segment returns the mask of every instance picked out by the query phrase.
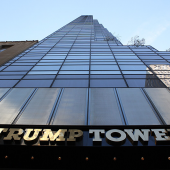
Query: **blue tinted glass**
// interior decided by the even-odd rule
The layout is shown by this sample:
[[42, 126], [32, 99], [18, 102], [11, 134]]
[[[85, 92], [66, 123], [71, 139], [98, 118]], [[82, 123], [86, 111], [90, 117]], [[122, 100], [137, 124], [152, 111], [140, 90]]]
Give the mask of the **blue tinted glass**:
[[58, 71], [31, 71], [27, 74], [57, 74]]
[[55, 81], [52, 87], [88, 87], [88, 79], [85, 80], [83, 79], [76, 80], [72, 79], [69, 79], [65, 80], [55, 80]]
[[123, 79], [91, 79], [90, 82], [90, 87], [127, 87]]
[[144, 65], [119, 65], [122, 70], [147, 70], [148, 68]]
[[0, 80], [0, 87], [12, 87], [20, 80]]
[[54, 79], [56, 75], [37, 75], [31, 74], [33, 75], [28, 74], [30, 75], [27, 75], [23, 78], [26, 79]]
[[89, 71], [60, 71], [59, 74], [89, 74]]
[[29, 70], [33, 67], [31, 66], [9, 66], [3, 71], [22, 71]]
[[34, 88], [39, 87], [50, 87], [51, 84], [53, 80], [21, 80], [17, 85], [16, 87], [36, 87]]
[[122, 71], [123, 74], [151, 74], [151, 72], [149, 71]]
[[68, 66], [63, 65], [61, 69], [62, 70], [89, 70], [89, 65], [71, 65], [73, 66], [66, 65]]
[[118, 66], [116, 65], [91, 65], [91, 70], [119, 70]]
[[50, 70], [48, 71], [53, 70], [59, 70], [60, 66], [36, 66], [32, 69], [32, 71], [39, 70], [37, 71], [43, 70], [41, 71]]
[[165, 85], [158, 79], [126, 79], [127, 82], [129, 87], [152, 87], [156, 88], [163, 87], [165, 88]]
[[90, 71], [90, 74], [121, 74], [120, 71]]

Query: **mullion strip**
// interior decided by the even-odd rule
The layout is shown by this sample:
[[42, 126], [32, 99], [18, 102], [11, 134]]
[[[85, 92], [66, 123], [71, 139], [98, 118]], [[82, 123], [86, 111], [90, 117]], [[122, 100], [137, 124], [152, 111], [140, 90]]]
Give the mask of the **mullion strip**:
[[129, 124], [124, 110], [123, 107], [120, 96], [119, 95], [117, 88], [112, 89], [114, 90], [115, 95], [117, 102], [117, 103], [119, 110], [123, 125], [128, 125]]
[[53, 106], [53, 108], [50, 114], [46, 124], [49, 125], [52, 123], [55, 117], [57, 109], [58, 109], [59, 104], [61, 100], [64, 89], [62, 88], [61, 88], [59, 93]]

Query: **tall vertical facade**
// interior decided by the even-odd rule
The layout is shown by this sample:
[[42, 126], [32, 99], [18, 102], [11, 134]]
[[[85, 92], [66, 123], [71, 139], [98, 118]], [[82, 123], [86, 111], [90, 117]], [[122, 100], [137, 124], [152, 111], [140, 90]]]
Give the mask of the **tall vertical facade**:
[[148, 125], [169, 124], [170, 120], [169, 104], [170, 96], [168, 87], [170, 71], [169, 73], [170, 52], [160, 52], [151, 46], [130, 46], [124, 45], [96, 20], [93, 20], [93, 16], [81, 16], [56, 31], [0, 67], [0, 124], [26, 124], [81, 125]]
[[[159, 161], [155, 161], [158, 157], [154, 151], [165, 156], [165, 163], [168, 167], [166, 160], [170, 160], [168, 156], [168, 147], [163, 147], [161, 152], [154, 142], [154, 138], [149, 137], [150, 141], [147, 147], [141, 149], [142, 143], [137, 143], [139, 147], [135, 147], [128, 141], [121, 145], [128, 147], [117, 147], [109, 148], [108, 140], [112, 140], [113, 136], [109, 138], [109, 133], [106, 133], [107, 140], [101, 139], [97, 136], [95, 140], [99, 140], [99, 143], [107, 148], [99, 151], [97, 147], [93, 147], [92, 139], [87, 136], [89, 128], [99, 129], [104, 133], [101, 129], [109, 130], [115, 128], [121, 129], [126, 129], [126, 136], [130, 133], [127, 129], [147, 129], [158, 128], [159, 130], [154, 133], [158, 135], [160, 130], [162, 134], [159, 140], [170, 139], [164, 137], [168, 132], [159, 129], [169, 127], [170, 121], [170, 93], [169, 89], [170, 85], [170, 52], [159, 51], [149, 45], [144, 46], [124, 45], [101, 24], [90, 15], [82, 15], [24, 51], [11, 60], [0, 66], [0, 124], [7, 128], [17, 128], [21, 127], [25, 129], [29, 127], [34, 129], [38, 128], [37, 133], [44, 128], [49, 130], [41, 134], [49, 133], [50, 128], [59, 129], [65, 129], [71, 134], [70, 128], [85, 130], [83, 140], [80, 144], [76, 143], [75, 146], [86, 146], [86, 149], [81, 147], [77, 150], [73, 147], [64, 149], [64, 153], [60, 147], [54, 148], [50, 147], [43, 152], [49, 157], [44, 157], [36, 154], [41, 151], [41, 147], [23, 147], [27, 152], [20, 159], [24, 162], [27, 157], [33, 160], [35, 153], [35, 158], [41, 162], [41, 166], [35, 163], [31, 164], [28, 160], [28, 165], [34, 165], [42, 168], [50, 166], [46, 160], [51, 161], [51, 166], [54, 168], [53, 162], [55, 162], [54, 158], [57, 154], [59, 160], [67, 160], [62, 164], [56, 164], [61, 169], [68, 168], [69, 164], [69, 160], [77, 159], [89, 161], [87, 154], [91, 155], [91, 160], [100, 161], [99, 165], [105, 167], [106, 161], [109, 168], [120, 167], [125, 168], [124, 165], [134, 165], [132, 158], [137, 162], [145, 159], [143, 156], [148, 150], [151, 155], [146, 159], [154, 163], [155, 167], [159, 166]], [[117, 161], [116, 153], [119, 159], [124, 161], [114, 165], [108, 160]], [[132, 140], [141, 139], [147, 141], [147, 135]], [[85, 167], [92, 166], [92, 161], [88, 165], [84, 162], [81, 164]], [[48, 138], [47, 143], [53, 139], [47, 135]], [[20, 140], [11, 136], [10, 140]], [[66, 147], [70, 143], [66, 139], [65, 143]], [[7, 130], [0, 129], [5, 135]], [[2, 54], [5, 49], [1, 49], [0, 54]], [[104, 158], [99, 157], [101, 154], [105, 155]], [[0, 146], [4, 144], [0, 139]], [[144, 168], [146, 164], [139, 164]], [[65, 133], [57, 137], [65, 136]], [[5, 149], [2, 153], [6, 154]], [[26, 141], [29, 137], [23, 139]], [[19, 153], [24, 154], [21, 150]], [[80, 156], [76, 158], [76, 154]], [[114, 134], [114, 131], [109, 132]], [[19, 167], [19, 164], [14, 167]], [[38, 135], [32, 137], [36, 138]], [[153, 145], [155, 147], [148, 147]], [[92, 147], [95, 151], [93, 153]]]

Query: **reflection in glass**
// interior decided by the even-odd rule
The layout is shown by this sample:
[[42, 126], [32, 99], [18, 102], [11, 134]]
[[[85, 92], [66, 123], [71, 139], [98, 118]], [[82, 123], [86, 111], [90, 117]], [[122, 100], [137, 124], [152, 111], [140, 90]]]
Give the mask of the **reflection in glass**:
[[116, 65], [91, 65], [91, 70], [119, 70], [118, 66]]
[[53, 80], [22, 80], [15, 86], [18, 87], [50, 87], [51, 84]]
[[158, 125], [160, 124], [152, 109], [147, 101], [139, 88], [118, 88], [118, 92], [119, 98], [123, 108], [125, 114], [127, 119], [127, 123], [130, 125]]
[[157, 76], [159, 78], [160, 78], [161, 81], [168, 87], [170, 87], [170, 65], [162, 65], [158, 64], [160, 65], [149, 65], [152, 70]]
[[71, 66], [67, 65], [63, 65], [61, 69], [62, 70], [89, 70], [89, 65], [73, 65]]
[[89, 74], [89, 71], [60, 71], [59, 74]]
[[37, 71], [43, 70], [41, 71], [49, 70], [53, 70], [51, 71], [55, 70], [59, 70], [60, 66], [34, 66], [32, 70], [33, 71], [39, 70]]
[[57, 74], [58, 71], [31, 71], [29, 72], [27, 73], [29, 74]]
[[29, 104], [26, 108], [17, 122], [17, 124], [39, 124], [43, 125], [47, 124], [48, 119], [53, 108], [53, 106], [58, 96], [59, 92], [60, 89], [56, 88], [39, 88], [38, 90], [33, 97]]
[[166, 86], [158, 79], [157, 78], [153, 79], [145, 78], [147, 79], [126, 79], [127, 82], [129, 87], [155, 87], [156, 88], [157, 87], [162, 88]]
[[123, 70], [145, 70], [148, 68], [144, 65], [119, 65], [122, 71]]
[[32, 93], [34, 89], [32, 88], [14, 88], [0, 103], [0, 124], [11, 124], [14, 120], [18, 114], [20, 112], [23, 105], [27, 100], [28, 98]]
[[90, 82], [90, 87], [127, 87], [125, 83], [124, 79], [91, 79]]
[[113, 88], [91, 88], [90, 91], [90, 100], [89, 106], [90, 110], [89, 114], [90, 116], [89, 125], [121, 125], [123, 124], [121, 119], [117, 101], [116, 100], [115, 94]]
[[86, 110], [87, 104], [87, 89], [85, 88], [65, 88], [58, 108], [53, 122], [52, 124], [55, 125], [85, 125], [87, 120], [87, 108]]
[[150, 72], [146, 71], [122, 71], [123, 74], [150, 74]]
[[62, 79], [58, 80], [55, 80], [53, 86], [51, 87], [88, 87], [88, 79], [67, 79], [63, 80], [65, 79], [61, 80]]
[[90, 74], [121, 74], [120, 71], [90, 71]]
[[8, 88], [0, 88], [0, 98], [10, 89]]
[[170, 94], [168, 89], [164, 88], [145, 88], [146, 93], [147, 93], [157, 109], [167, 125], [170, 125], [170, 113], [169, 115], [170, 107]]

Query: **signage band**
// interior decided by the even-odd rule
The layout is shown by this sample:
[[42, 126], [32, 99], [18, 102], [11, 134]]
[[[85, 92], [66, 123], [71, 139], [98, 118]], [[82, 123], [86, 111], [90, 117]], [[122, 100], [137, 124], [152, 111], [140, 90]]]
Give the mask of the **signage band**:
[[[54, 145], [55, 143], [60, 144], [64, 144], [66, 140], [68, 144], [69, 143], [74, 143], [77, 141], [81, 141], [83, 138], [83, 131], [78, 129], [60, 129], [57, 131], [53, 131], [50, 129], [24, 129], [26, 130], [19, 128], [1, 128], [0, 131], [0, 137], [4, 142], [10, 144], [13, 140], [16, 144], [20, 143], [23, 138], [25, 144], [28, 145], [36, 144], [39, 140], [41, 146], [42, 145]], [[147, 145], [149, 140], [149, 135], [154, 136], [155, 142], [156, 145], [163, 144], [169, 144], [170, 142], [169, 129], [126, 129], [122, 130], [118, 129], [113, 129], [106, 131], [103, 129], [89, 129], [88, 133], [90, 138], [93, 138], [93, 145], [100, 145], [102, 142], [102, 138], [105, 138], [106, 142], [110, 145], [123, 145], [127, 138], [133, 145], [137, 144], [139, 140], [143, 145]]]

